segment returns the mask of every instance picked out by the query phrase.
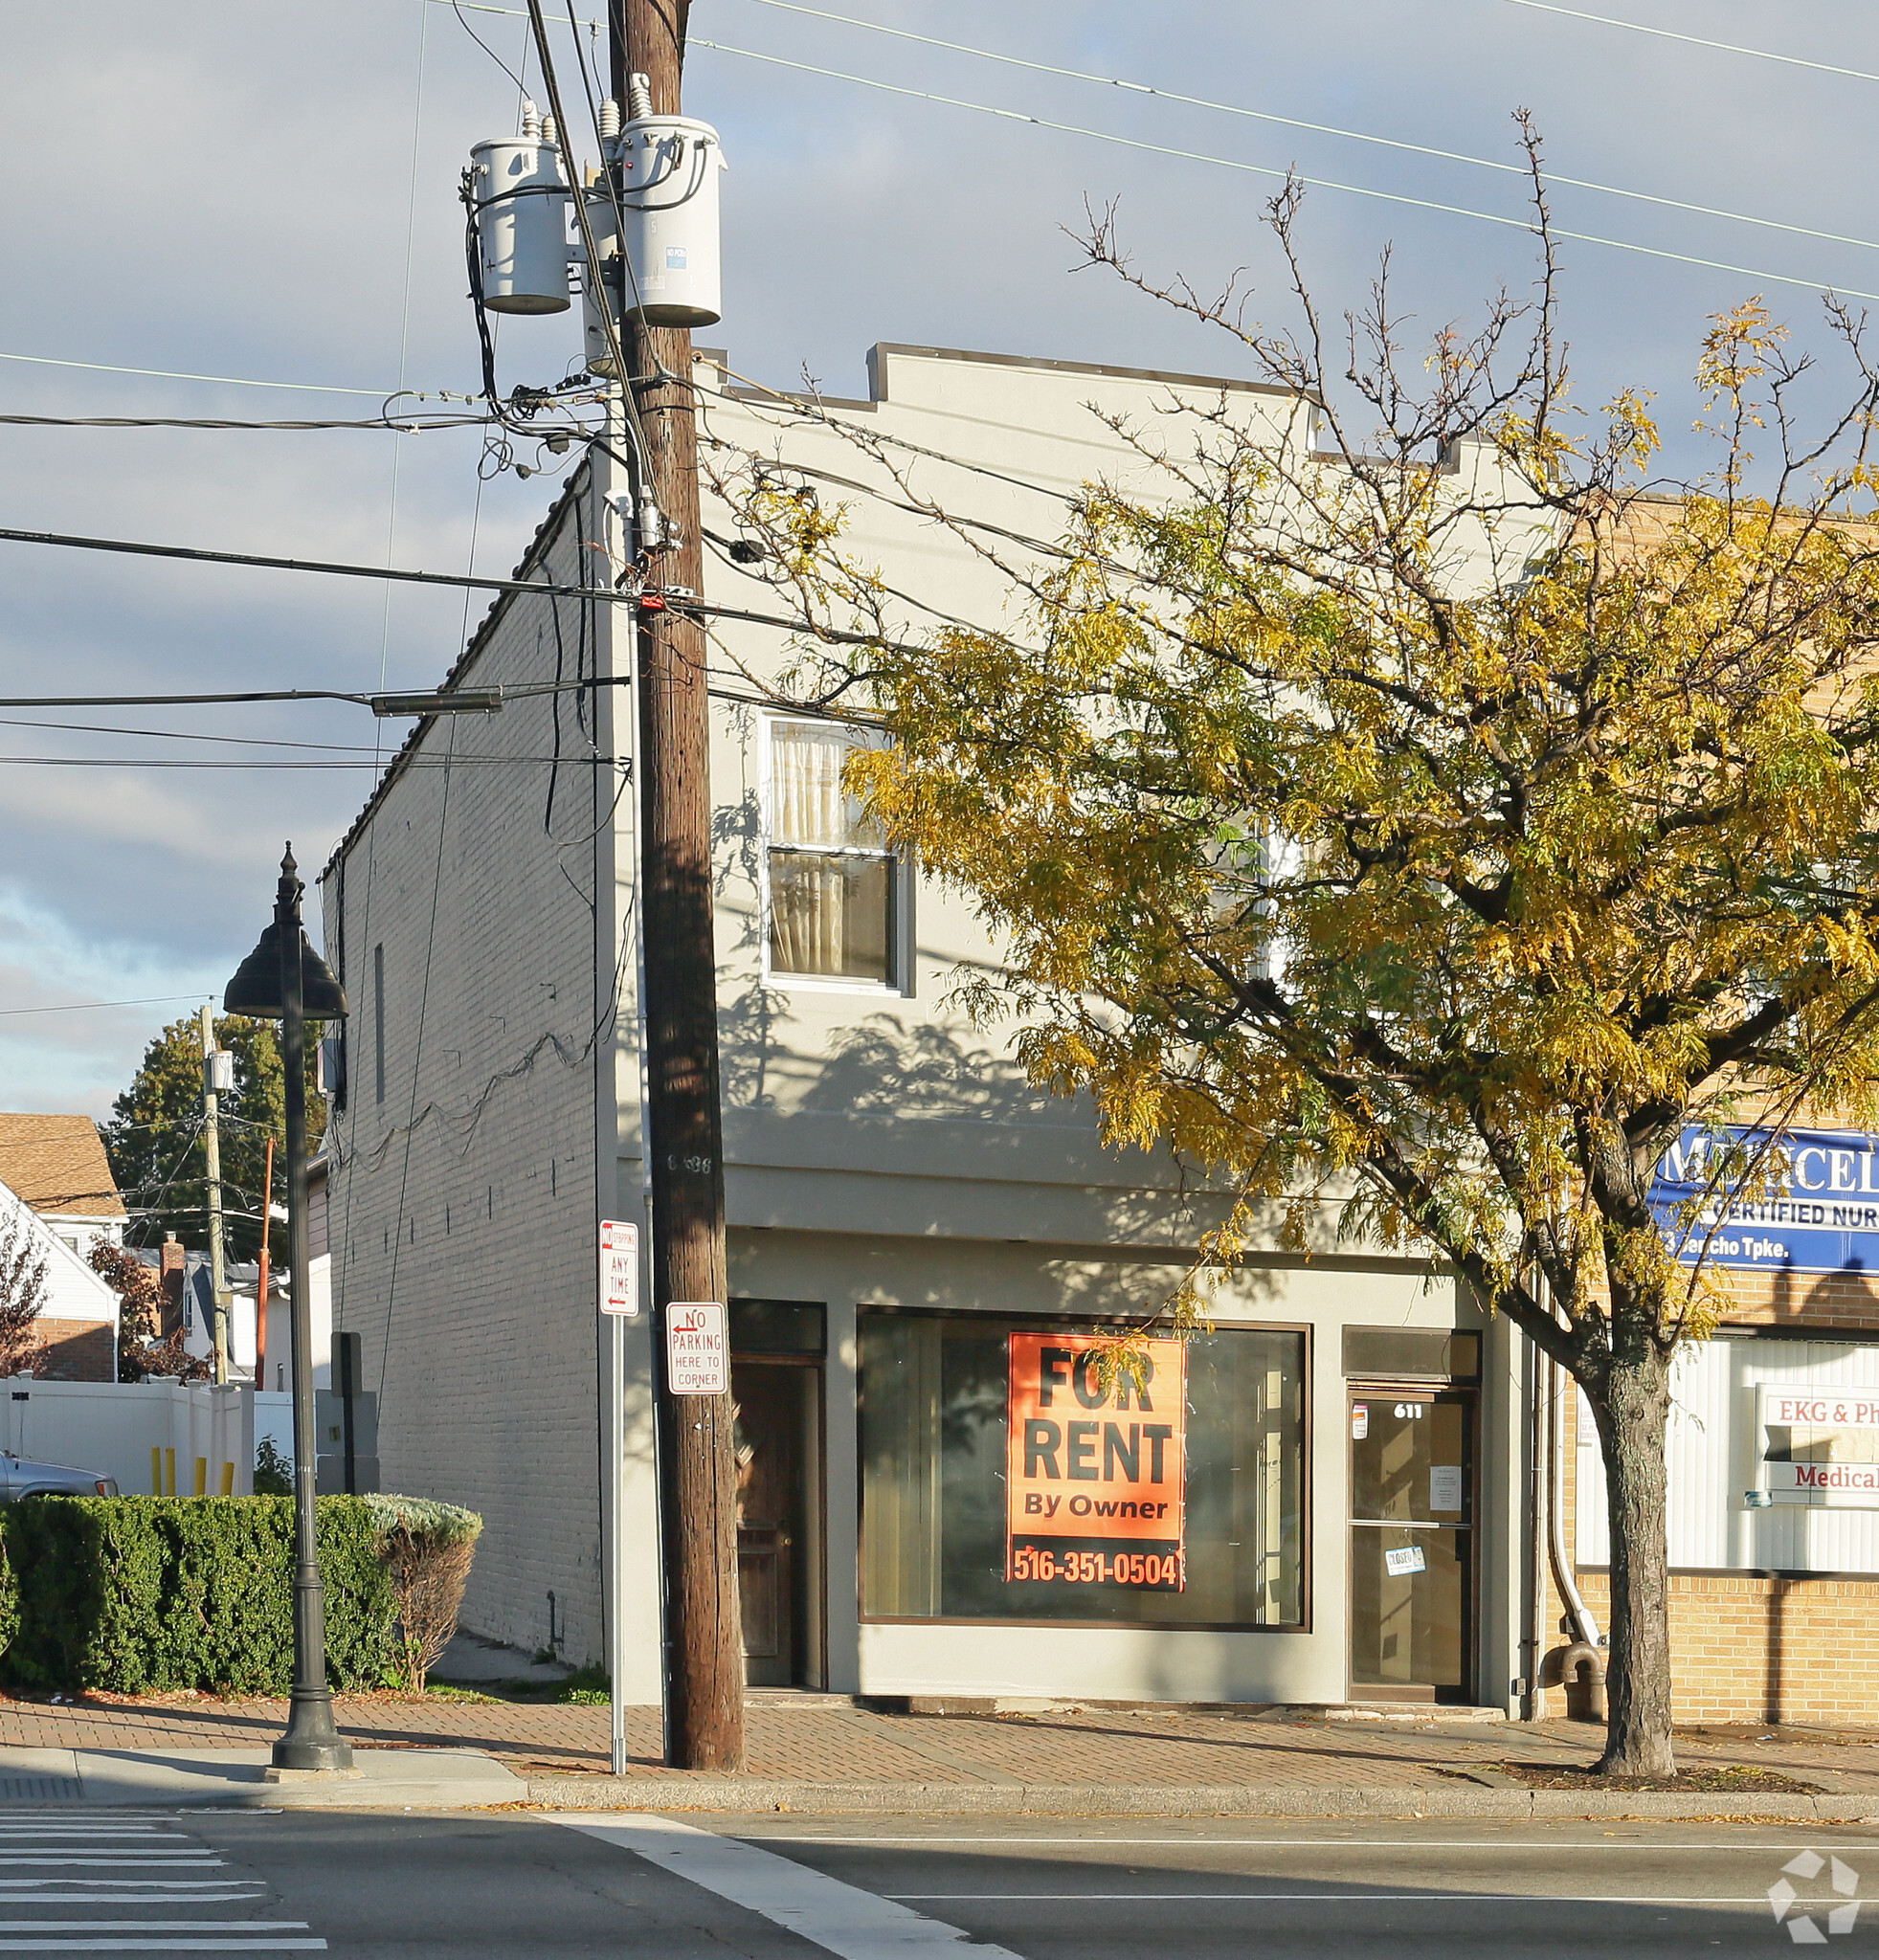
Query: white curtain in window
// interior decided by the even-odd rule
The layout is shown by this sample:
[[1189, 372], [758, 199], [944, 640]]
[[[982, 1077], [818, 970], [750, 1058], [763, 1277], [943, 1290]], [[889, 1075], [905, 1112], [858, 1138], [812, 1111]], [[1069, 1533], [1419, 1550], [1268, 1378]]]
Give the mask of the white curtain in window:
[[850, 731], [837, 724], [772, 724], [772, 841], [776, 844], [877, 850], [884, 847], [878, 825], [867, 818], [858, 799], [844, 792], [841, 781], [843, 765], [858, 742]]

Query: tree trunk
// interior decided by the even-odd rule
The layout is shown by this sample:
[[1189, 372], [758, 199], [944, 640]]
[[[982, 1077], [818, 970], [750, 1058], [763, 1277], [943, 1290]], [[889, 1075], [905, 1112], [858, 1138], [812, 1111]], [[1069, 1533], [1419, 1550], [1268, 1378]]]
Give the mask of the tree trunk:
[[1587, 1391], [1600, 1437], [1606, 1481], [1610, 1547], [1610, 1600], [1607, 1746], [1598, 1769], [1608, 1774], [1663, 1777], [1675, 1775], [1671, 1717], [1671, 1677], [1667, 1628], [1666, 1436], [1669, 1396], [1668, 1363], [1652, 1351], [1640, 1360], [1615, 1360], [1598, 1389]]

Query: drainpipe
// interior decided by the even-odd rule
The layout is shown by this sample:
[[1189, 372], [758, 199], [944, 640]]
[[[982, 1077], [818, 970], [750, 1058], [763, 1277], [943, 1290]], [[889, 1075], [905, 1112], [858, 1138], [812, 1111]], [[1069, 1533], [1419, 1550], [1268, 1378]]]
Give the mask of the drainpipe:
[[1544, 1362], [1548, 1371], [1547, 1413], [1548, 1433], [1547, 1464], [1548, 1493], [1547, 1497], [1549, 1551], [1555, 1581], [1566, 1605], [1577, 1637], [1577, 1643], [1597, 1650], [1600, 1643], [1600, 1633], [1579, 1592], [1564, 1540], [1562, 1502], [1564, 1441], [1561, 1415], [1561, 1368], [1549, 1355]]

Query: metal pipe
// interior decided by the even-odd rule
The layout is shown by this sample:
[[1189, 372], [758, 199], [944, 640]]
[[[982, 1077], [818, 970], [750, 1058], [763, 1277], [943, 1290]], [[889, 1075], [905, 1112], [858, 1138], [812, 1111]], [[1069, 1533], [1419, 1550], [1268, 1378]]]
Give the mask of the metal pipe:
[[1548, 1533], [1550, 1557], [1555, 1579], [1574, 1625], [1578, 1643], [1598, 1650], [1600, 1638], [1599, 1628], [1579, 1592], [1565, 1543], [1563, 1525], [1563, 1426], [1560, 1408], [1560, 1380], [1563, 1370], [1548, 1356]]

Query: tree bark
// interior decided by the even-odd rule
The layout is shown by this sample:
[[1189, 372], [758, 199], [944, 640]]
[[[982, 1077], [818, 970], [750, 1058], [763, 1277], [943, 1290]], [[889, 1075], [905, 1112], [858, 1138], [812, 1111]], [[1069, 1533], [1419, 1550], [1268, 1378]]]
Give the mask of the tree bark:
[[1609, 1621], [1608, 1735], [1599, 1771], [1619, 1775], [1670, 1777], [1676, 1773], [1671, 1723], [1671, 1676], [1667, 1623], [1666, 1438], [1669, 1397], [1669, 1363], [1654, 1350], [1635, 1359], [1614, 1360], [1587, 1395], [1599, 1430], [1606, 1479], [1611, 1593]]

